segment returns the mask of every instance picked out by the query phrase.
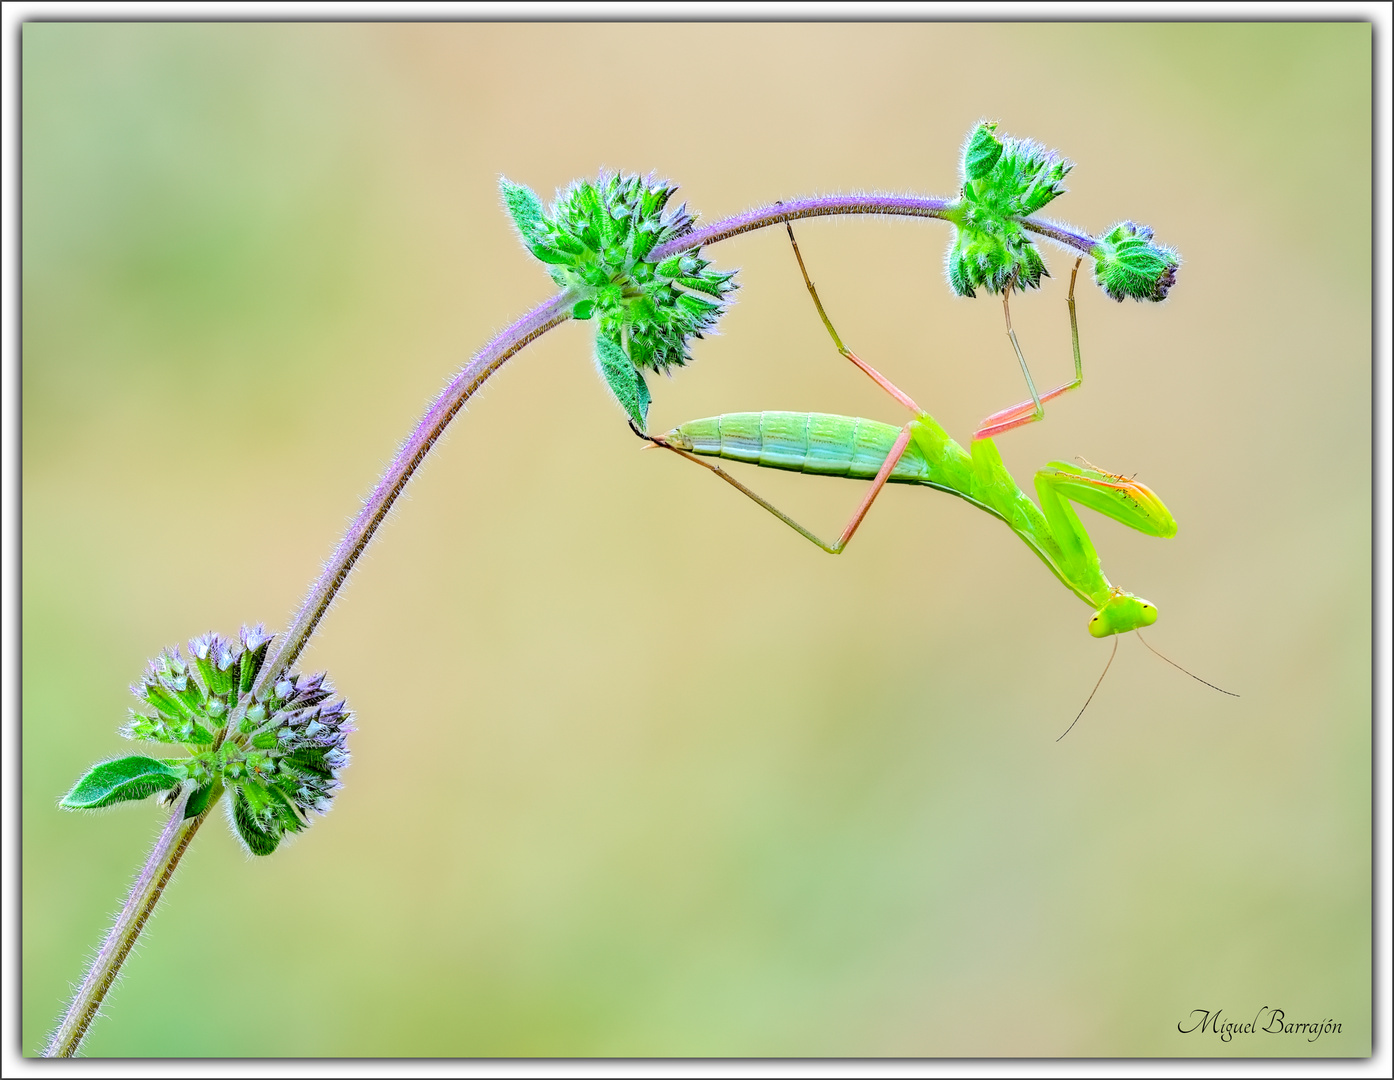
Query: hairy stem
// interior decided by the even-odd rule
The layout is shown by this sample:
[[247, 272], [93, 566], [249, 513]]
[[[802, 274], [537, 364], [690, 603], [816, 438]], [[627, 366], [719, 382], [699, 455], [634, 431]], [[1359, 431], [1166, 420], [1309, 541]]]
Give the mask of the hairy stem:
[[873, 195], [859, 195], [843, 195], [797, 199], [754, 210], [701, 227], [686, 235], [655, 248], [648, 257], [651, 261], [658, 262], [674, 254], [700, 246], [714, 244], [743, 233], [794, 220], [830, 215], [874, 215], [943, 218], [956, 201], [947, 199]]
[[173, 805], [169, 819], [131, 890], [125, 904], [57, 1029], [43, 1052], [44, 1057], [73, 1057], [105, 996], [160, 898], [190, 842], [212, 808], [195, 817], [185, 820], [184, 811], [190, 792], [186, 791]]
[[1068, 249], [1077, 250], [1087, 255], [1092, 252], [1097, 243], [1096, 239], [1053, 222], [1042, 219], [1029, 217], [1018, 220], [1024, 228], [1055, 241]]
[[[952, 199], [860, 194], [796, 199], [757, 209], [719, 221], [655, 248], [648, 258], [656, 262], [692, 248], [714, 244], [743, 233], [794, 220], [830, 215], [867, 215], [900, 216], [946, 219], [958, 202]], [[1055, 241], [1066, 247], [1088, 254], [1096, 244], [1094, 238], [1042, 218], [1030, 217], [1019, 219], [1023, 227]]]
[[398, 496], [462, 406], [497, 369], [531, 341], [571, 318], [571, 308], [577, 297], [569, 292], [561, 292], [498, 334], [454, 377], [408, 437], [368, 497], [304, 601], [288, 629], [274, 640], [251, 692], [256, 695], [295, 662]]

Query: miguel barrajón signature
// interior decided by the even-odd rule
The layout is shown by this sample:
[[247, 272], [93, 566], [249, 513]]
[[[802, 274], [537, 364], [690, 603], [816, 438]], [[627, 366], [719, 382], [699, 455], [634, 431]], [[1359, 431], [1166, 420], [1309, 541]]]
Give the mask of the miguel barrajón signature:
[[1218, 1036], [1222, 1042], [1231, 1042], [1235, 1035], [1262, 1033], [1306, 1036], [1306, 1041], [1314, 1042], [1325, 1034], [1341, 1034], [1341, 1023], [1329, 1018], [1318, 1022], [1304, 1022], [1288, 1021], [1283, 1010], [1264, 1005], [1250, 1022], [1239, 1022], [1222, 1019], [1222, 1010], [1211, 1011], [1200, 1009], [1193, 1010], [1186, 1019], [1178, 1022], [1178, 1030], [1183, 1034], [1208, 1031]]

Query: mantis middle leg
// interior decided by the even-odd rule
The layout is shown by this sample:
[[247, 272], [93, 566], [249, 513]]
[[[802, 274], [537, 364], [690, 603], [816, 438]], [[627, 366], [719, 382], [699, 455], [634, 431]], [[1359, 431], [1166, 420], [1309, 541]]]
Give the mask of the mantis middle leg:
[[1008, 335], [1021, 366], [1032, 399], [995, 413], [986, 418], [974, 433], [974, 439], [993, 437], [1006, 431], [1040, 419], [1044, 416], [1043, 404], [1081, 385], [1083, 378], [1074, 293], [1078, 270], [1082, 261], [1080, 256], [1073, 267], [1067, 298], [1075, 372], [1075, 380], [1052, 389], [1043, 395], [1038, 395], [1024, 357], [1011, 324], [1008, 301], [1009, 290], [1003, 293], [1004, 313]]

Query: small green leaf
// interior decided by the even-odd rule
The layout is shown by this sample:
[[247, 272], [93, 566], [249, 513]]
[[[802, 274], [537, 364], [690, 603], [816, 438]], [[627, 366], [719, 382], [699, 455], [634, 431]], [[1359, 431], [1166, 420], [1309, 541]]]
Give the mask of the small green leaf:
[[574, 257], [554, 249], [540, 242], [531, 244], [529, 250], [534, 256], [544, 263], [548, 264], [570, 266], [574, 261]]
[[240, 670], [236, 656], [228, 656], [225, 666], [213, 665], [214, 674], [209, 684], [210, 690], [217, 694], [226, 694], [234, 690]]
[[210, 746], [214, 740], [213, 734], [200, 724], [192, 721], [178, 728], [178, 740], [190, 746]]
[[202, 813], [222, 795], [224, 788], [223, 782], [219, 779], [204, 785], [196, 790], [190, 797], [185, 808], [185, 819], [195, 817]]
[[641, 429], [645, 426], [650, 397], [645, 381], [625, 353], [619, 343], [603, 335], [598, 335], [596, 341], [596, 359], [600, 371], [618, 402]]
[[292, 833], [301, 832], [307, 824], [297, 815], [291, 795], [273, 783], [263, 789], [268, 797], [268, 805], [279, 830]]
[[149, 683], [145, 688], [145, 700], [167, 717], [174, 720], [187, 720], [196, 714], [181, 698], [171, 691], [155, 683]]
[[250, 804], [243, 786], [239, 785], [233, 789], [233, 820], [237, 833], [252, 854], [260, 856], [268, 855], [274, 852], [280, 841], [280, 835], [269, 833], [263, 830]]
[[588, 299], [579, 301], [574, 305], [572, 312], [572, 318], [580, 321], [584, 321], [590, 319], [594, 312], [595, 304], [593, 300]]
[[970, 181], [983, 179], [990, 174], [1003, 152], [1003, 144], [995, 136], [996, 122], [980, 124], [971, 135], [963, 155], [963, 166], [966, 179]]
[[506, 208], [521, 236], [526, 240], [533, 240], [537, 225], [542, 222], [544, 214], [542, 205], [536, 194], [525, 185], [515, 184], [504, 177], [500, 177], [500, 185]]
[[63, 809], [94, 809], [108, 806], [121, 801], [143, 800], [159, 791], [171, 789], [179, 783], [181, 775], [168, 765], [158, 760], [138, 755], [98, 763], [89, 770], [60, 802]]
[[257, 673], [265, 656], [267, 641], [263, 641], [254, 648], [245, 648], [240, 659], [240, 694], [246, 694], [250, 691]]

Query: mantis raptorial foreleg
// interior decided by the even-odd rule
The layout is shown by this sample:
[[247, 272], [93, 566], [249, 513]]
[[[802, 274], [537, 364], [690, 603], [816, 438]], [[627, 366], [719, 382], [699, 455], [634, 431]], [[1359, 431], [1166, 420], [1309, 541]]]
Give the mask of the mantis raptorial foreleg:
[[1022, 369], [1032, 399], [995, 413], [985, 419], [973, 435], [974, 439], [993, 437], [1016, 427], [1041, 419], [1044, 415], [1043, 404], [1081, 385], [1083, 380], [1081, 356], [1074, 296], [1074, 291], [1078, 270], [1082, 261], [1080, 256], [1073, 267], [1067, 299], [1076, 378], [1071, 382], [1057, 387], [1042, 395], [1038, 395], [1011, 323], [1008, 301], [1010, 290], [1004, 291], [1003, 301], [1007, 332]]

